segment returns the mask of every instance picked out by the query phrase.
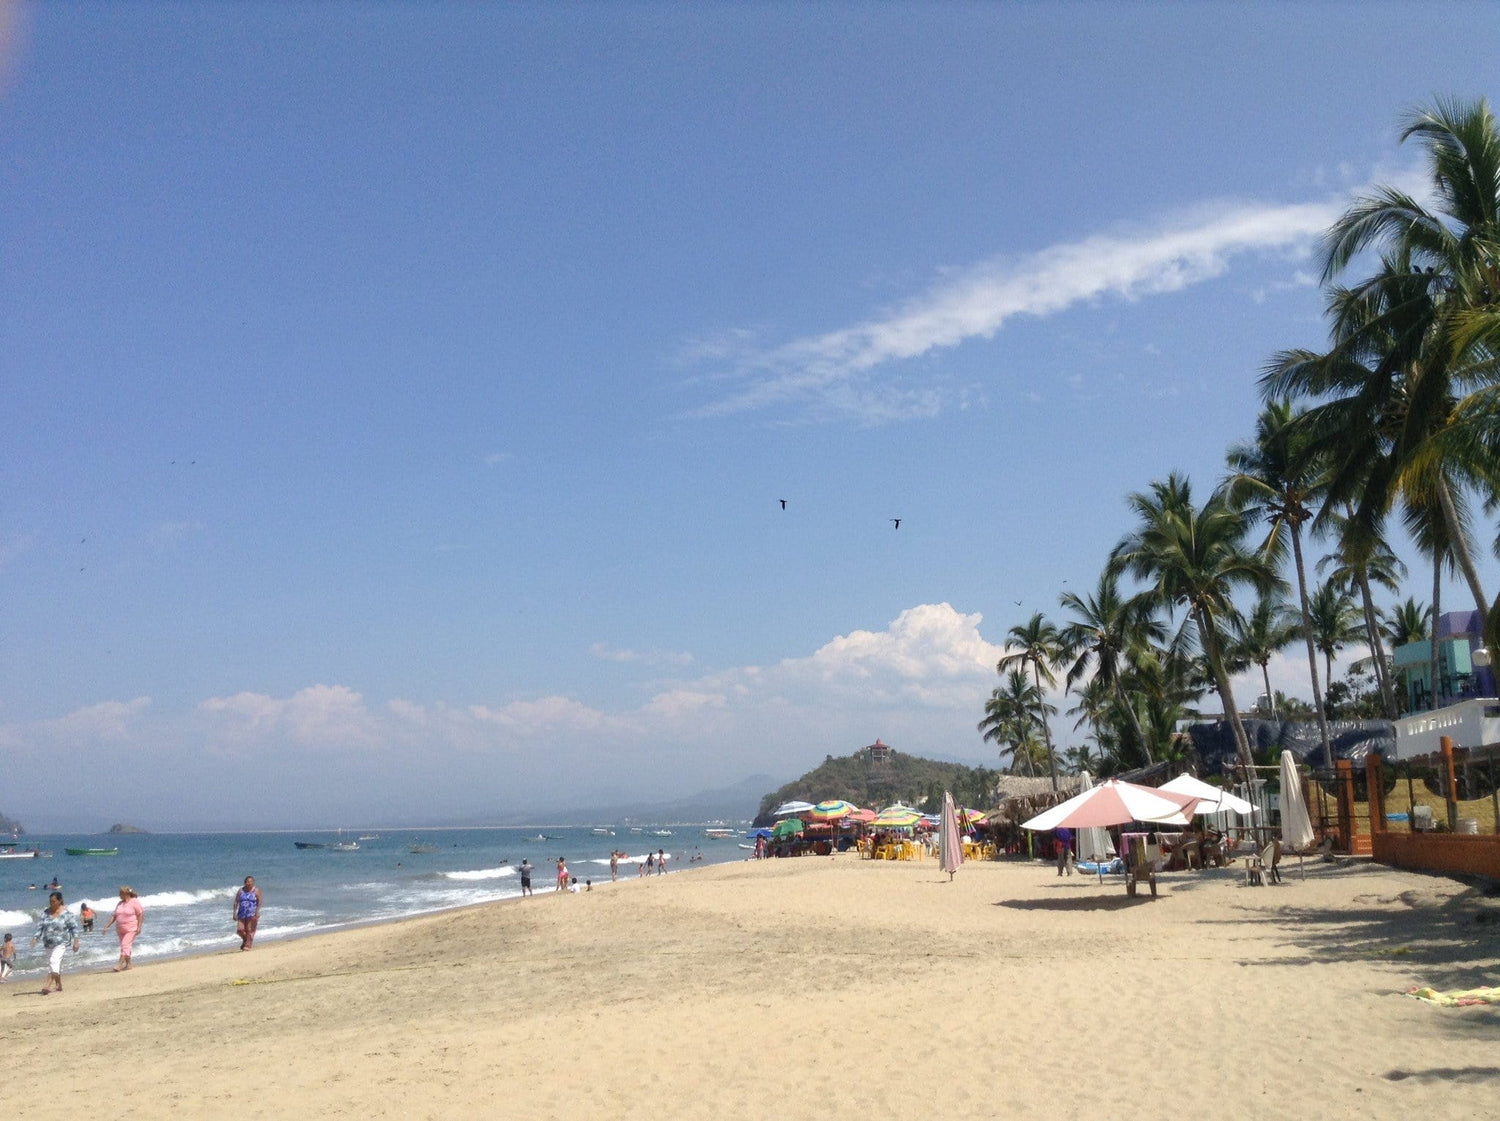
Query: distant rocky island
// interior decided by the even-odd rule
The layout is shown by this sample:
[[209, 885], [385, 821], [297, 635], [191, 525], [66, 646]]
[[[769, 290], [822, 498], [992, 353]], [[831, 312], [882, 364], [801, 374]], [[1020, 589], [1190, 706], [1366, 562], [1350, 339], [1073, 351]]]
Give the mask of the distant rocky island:
[[19, 836], [25, 834], [26, 831], [19, 821], [10, 818], [2, 813], [0, 813], [0, 835]]
[[111, 834], [146, 834], [148, 831], [130, 824], [116, 823], [107, 831]]

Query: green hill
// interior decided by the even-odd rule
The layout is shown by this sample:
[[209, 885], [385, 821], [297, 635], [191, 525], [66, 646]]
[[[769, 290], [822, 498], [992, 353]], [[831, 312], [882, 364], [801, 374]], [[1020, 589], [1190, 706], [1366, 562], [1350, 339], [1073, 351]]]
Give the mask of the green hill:
[[758, 827], [771, 824], [774, 809], [787, 800], [814, 802], [841, 798], [865, 808], [879, 809], [898, 800], [928, 812], [937, 812], [944, 789], [953, 791], [956, 803], [982, 809], [989, 808], [999, 771], [932, 760], [896, 751], [878, 742], [847, 757], [829, 756], [822, 765], [762, 797], [755, 823]]

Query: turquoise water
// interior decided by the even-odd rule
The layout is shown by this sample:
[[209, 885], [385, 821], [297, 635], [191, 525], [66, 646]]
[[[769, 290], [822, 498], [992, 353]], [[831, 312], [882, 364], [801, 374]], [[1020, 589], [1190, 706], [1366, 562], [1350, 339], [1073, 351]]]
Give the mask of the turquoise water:
[[[0, 933], [11, 932], [18, 943], [17, 973], [35, 976], [43, 962], [41, 948], [29, 947], [37, 919], [46, 904], [48, 882], [57, 877], [70, 911], [87, 901], [98, 914], [94, 933], [84, 935], [81, 953], [66, 960], [65, 970], [77, 971], [114, 964], [119, 953], [115, 932], [101, 933], [124, 883], [138, 892], [146, 918], [133, 955], [138, 964], [175, 955], [224, 950], [238, 945], [231, 913], [233, 895], [247, 874], [254, 876], [264, 899], [257, 941], [274, 940], [363, 923], [389, 920], [520, 896], [517, 868], [524, 857], [534, 866], [533, 887], [539, 894], [553, 889], [559, 855], [580, 881], [608, 882], [611, 848], [628, 853], [620, 862], [621, 880], [637, 878], [637, 864], [659, 848], [669, 853], [668, 872], [692, 866], [744, 859], [743, 838], [709, 839], [701, 827], [673, 826], [669, 838], [617, 827], [615, 836], [598, 836], [582, 828], [421, 830], [381, 830], [377, 839], [358, 841], [359, 851], [297, 850], [294, 840], [328, 843], [341, 839], [333, 832], [121, 835], [27, 835], [20, 845], [53, 852], [51, 858], [0, 861]], [[65, 847], [119, 847], [115, 857], [66, 856]], [[412, 845], [434, 845], [436, 852], [412, 853]]]

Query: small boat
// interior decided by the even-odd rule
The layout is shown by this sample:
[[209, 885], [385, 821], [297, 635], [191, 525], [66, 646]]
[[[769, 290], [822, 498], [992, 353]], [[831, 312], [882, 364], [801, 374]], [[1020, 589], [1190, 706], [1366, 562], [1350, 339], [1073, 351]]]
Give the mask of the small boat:
[[324, 843], [297, 841], [293, 843], [297, 849], [304, 850], [325, 849], [330, 846]]
[[754, 851], [755, 846], [751, 844], [740, 842], [737, 847], [745, 850]]
[[613, 836], [616, 834], [613, 831], [602, 827], [596, 827], [591, 830], [592, 835], [599, 836]]
[[379, 840], [380, 839], [379, 835], [361, 835], [356, 839], [363, 842]]
[[408, 851], [413, 854], [430, 854], [437, 853], [439, 849], [438, 845], [423, 843], [416, 843], [408, 846]]
[[727, 839], [733, 837], [736, 831], [732, 829], [724, 827], [709, 827], [704, 829], [704, 834], [708, 837], [715, 839]]
[[671, 830], [667, 829], [646, 830], [646, 835], [658, 837], [671, 837], [673, 834]]
[[0, 859], [33, 859], [41, 857], [43, 853], [38, 848], [19, 850], [13, 846], [0, 847]]
[[64, 851], [71, 856], [118, 856], [118, 848], [93, 848], [85, 847], [81, 848], [67, 847]]
[[327, 846], [331, 851], [348, 852], [359, 851], [360, 847], [356, 841], [351, 841], [347, 842], [339, 841]]

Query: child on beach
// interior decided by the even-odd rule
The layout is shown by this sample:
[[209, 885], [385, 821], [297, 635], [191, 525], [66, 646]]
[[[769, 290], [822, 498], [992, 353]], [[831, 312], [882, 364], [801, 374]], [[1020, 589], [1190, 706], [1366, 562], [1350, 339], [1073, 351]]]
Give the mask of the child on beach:
[[95, 913], [86, 902], [80, 905], [80, 916], [79, 914], [80, 925], [83, 932], [92, 932], [94, 927]]
[[0, 981], [6, 980], [13, 970], [16, 947], [11, 933], [6, 933], [3, 938], [3, 943], [0, 943]]

